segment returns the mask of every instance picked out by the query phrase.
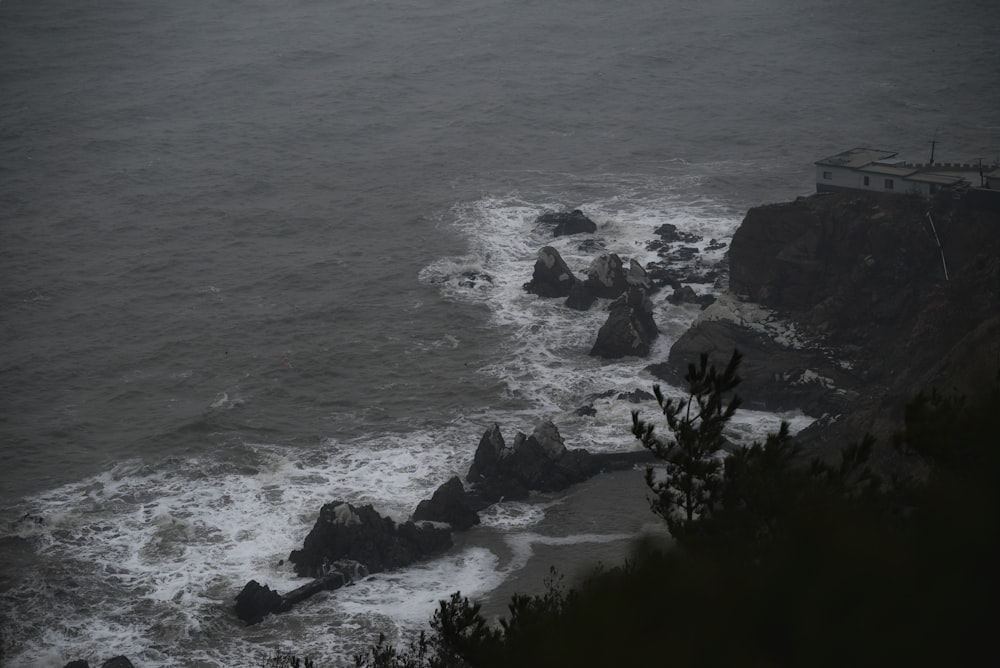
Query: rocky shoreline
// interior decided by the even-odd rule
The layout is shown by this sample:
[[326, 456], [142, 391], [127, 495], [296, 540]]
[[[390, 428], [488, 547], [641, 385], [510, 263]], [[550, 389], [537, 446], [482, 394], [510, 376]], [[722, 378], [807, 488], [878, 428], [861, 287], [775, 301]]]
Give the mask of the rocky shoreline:
[[[961, 201], [882, 194], [838, 193], [751, 208], [733, 238], [726, 264], [700, 265], [693, 238], [665, 224], [649, 246], [661, 259], [643, 266], [611, 254], [598, 254], [582, 279], [575, 276], [552, 246], [542, 248], [526, 290], [544, 299], [562, 299], [565, 307], [586, 310], [602, 299], [610, 300], [609, 315], [590, 354], [605, 357], [646, 356], [658, 332], [648, 297], [659, 290], [673, 289], [669, 301], [700, 304], [702, 314], [671, 348], [668, 358], [646, 367], [654, 377], [680, 387], [689, 362], [706, 350], [720, 364], [737, 348], [744, 353], [742, 394], [745, 407], [776, 412], [797, 409], [821, 418], [798, 435], [806, 457], [833, 458], [843, 446], [869, 432], [878, 439], [872, 465], [879, 474], [896, 475], [906, 467], [889, 445], [905, 404], [917, 392], [931, 388], [967, 392], [997, 376], [1000, 366], [1000, 217], [994, 212], [965, 208]], [[252, 580], [236, 598], [236, 615], [250, 625], [320, 592], [337, 589], [369, 574], [401, 567], [446, 551], [452, 546], [452, 531], [464, 531], [478, 523], [478, 513], [491, 504], [564, 489], [604, 471], [630, 469], [651, 459], [645, 451], [599, 455], [566, 447], [555, 424], [543, 422], [529, 435], [518, 432], [509, 447], [495, 424], [481, 438], [465, 481], [451, 478], [418, 506], [409, 522], [396, 523], [371, 508], [337, 500], [324, 505], [302, 548], [288, 556], [297, 573], [312, 580], [283, 596]], [[536, 224], [552, 228], [552, 236], [593, 233], [597, 227], [580, 211], [541, 215]], [[722, 293], [717, 297], [696, 295], [690, 284], [713, 283]]]
[[[611, 300], [608, 317], [590, 354], [605, 357], [646, 356], [657, 333], [649, 298], [652, 293], [670, 286], [673, 300], [701, 303], [703, 313], [672, 348], [667, 360], [646, 367], [653, 376], [680, 387], [689, 362], [706, 350], [722, 364], [735, 347], [744, 353], [742, 394], [746, 407], [775, 412], [797, 409], [822, 418], [798, 435], [808, 457], [831, 457], [851, 440], [871, 432], [881, 443], [874, 464], [884, 473], [895, 473], [900, 465], [889, 446], [891, 425], [898, 424], [903, 404], [918, 390], [930, 387], [968, 389], [991, 371], [980, 360], [1000, 358], [1000, 227], [991, 213], [965, 209], [945, 199], [932, 202], [915, 197], [843, 193], [799, 198], [793, 202], [756, 207], [748, 211], [729, 252], [729, 287], [717, 298], [697, 298], [690, 282], [725, 282], [726, 265], [692, 270], [689, 262], [697, 251], [683, 244], [695, 241], [667, 224], [656, 231], [660, 238], [652, 244], [663, 260], [643, 267], [612, 254], [597, 255], [583, 279], [577, 278], [552, 246], [543, 247], [525, 290], [546, 299], [563, 299], [565, 307], [586, 310], [600, 299]], [[492, 503], [526, 498], [530, 492], [559, 491], [604, 471], [629, 468], [651, 459], [646, 451], [595, 455], [583, 449], [567, 449], [554, 423], [542, 422], [529, 437], [519, 431], [509, 447], [495, 424], [481, 438], [465, 483], [454, 477], [418, 506], [409, 522], [396, 524], [373, 509], [338, 501], [325, 505], [305, 543], [289, 557], [299, 575], [315, 578], [310, 584], [283, 596], [251, 581], [237, 599], [237, 616], [251, 624], [316, 592], [337, 588], [369, 573], [398, 568], [451, 548], [451, 534], [478, 524], [478, 512]], [[551, 227], [554, 236], [592, 233], [597, 227], [579, 211], [541, 215], [536, 224]], [[946, 280], [941, 256], [947, 257], [949, 273]]]
[[735, 346], [745, 353], [740, 392], [747, 406], [776, 411], [797, 408], [822, 418], [797, 436], [809, 457], [833, 458], [842, 446], [868, 432], [878, 438], [873, 463], [883, 474], [894, 474], [902, 464], [890, 446], [893, 431], [901, 421], [903, 407], [918, 391], [939, 390], [966, 393], [995, 377], [1000, 367], [1000, 217], [996, 212], [969, 208], [949, 197], [929, 201], [918, 197], [889, 194], [836, 193], [750, 209], [733, 239], [730, 254], [730, 286], [726, 295], [704, 313], [671, 349], [668, 362], [650, 367], [651, 373], [668, 382], [677, 383], [689, 360], [702, 351], [717, 351], [722, 357]]

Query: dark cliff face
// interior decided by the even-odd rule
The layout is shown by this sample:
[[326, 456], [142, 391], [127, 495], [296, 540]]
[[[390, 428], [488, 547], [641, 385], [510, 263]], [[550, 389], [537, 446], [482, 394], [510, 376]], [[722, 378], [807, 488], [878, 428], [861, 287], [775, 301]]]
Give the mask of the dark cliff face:
[[[903, 403], [921, 389], [968, 391], [996, 376], [1000, 363], [1000, 213], [967, 209], [949, 198], [933, 202], [910, 196], [841, 193], [752, 208], [733, 238], [730, 253], [730, 294], [776, 311], [814, 343], [813, 354], [806, 353], [811, 372], [836, 381], [825, 397], [814, 394], [809, 398], [844, 416], [832, 426], [813, 429], [803, 436], [819, 445], [844, 445], [844, 438], [857, 438], [869, 430], [884, 441], [898, 421]], [[699, 344], [723, 348], [729, 343], [743, 347], [762, 338], [731, 322], [701, 322], [671, 350], [671, 365], [675, 367]], [[803, 363], [804, 353], [770, 342], [761, 372], [771, 374], [771, 385], [745, 385], [742, 392], [752, 399], [750, 390], [781, 393], [780, 380], [794, 376], [794, 367]], [[817, 406], [800, 406], [816, 413]]]

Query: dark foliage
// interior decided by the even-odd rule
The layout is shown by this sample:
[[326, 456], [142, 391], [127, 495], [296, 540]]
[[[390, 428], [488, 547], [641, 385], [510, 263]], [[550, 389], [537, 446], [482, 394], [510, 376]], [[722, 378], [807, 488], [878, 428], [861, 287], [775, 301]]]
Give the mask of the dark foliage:
[[651, 503], [653, 511], [664, 518], [672, 534], [677, 537], [687, 535], [700, 526], [699, 520], [711, 514], [717, 502], [722, 482], [722, 463], [718, 455], [726, 442], [722, 431], [741, 403], [741, 398], [732, 392], [742, 379], [736, 374], [742, 357], [735, 349], [723, 373], [718, 373], [707, 354], [701, 354], [700, 365], [690, 364], [686, 377], [688, 397], [681, 399], [664, 398], [659, 385], [653, 385], [654, 393], [672, 436], [664, 441], [654, 433], [654, 426], [641, 420], [638, 411], [632, 411], [633, 433], [647, 449], [663, 462], [666, 478], [658, 479], [654, 467], [647, 467], [645, 482], [656, 495]]
[[[1000, 412], [999, 383], [970, 398], [920, 394], [910, 405], [896, 444], [900, 450], [929, 462], [927, 478], [886, 483], [872, 477], [864, 466], [873, 445], [869, 437], [845, 449], [839, 466], [806, 461], [784, 427], [762, 443], [739, 449], [709, 474], [716, 477], [710, 498], [671, 496], [672, 508], [681, 508], [681, 536], [676, 547], [666, 550], [646, 544], [637, 545], [630, 561], [620, 568], [598, 571], [567, 592], [550, 581], [545, 595], [513, 597], [507, 618], [490, 627], [475, 604], [457, 594], [442, 604], [432, 620], [430, 636], [401, 654], [380, 644], [356, 665], [384, 668], [436, 667], [665, 665], [678, 666], [883, 666], [1000, 665], [1000, 651], [992, 640], [991, 611], [999, 593], [996, 565], [1000, 560], [1000, 448], [994, 419]], [[698, 433], [701, 421], [682, 426], [688, 409], [675, 402], [663, 411], [676, 419], [676, 440], [691, 439], [691, 452], [711, 452], [721, 431], [711, 426]], [[732, 387], [734, 374], [713, 375], [704, 365], [694, 369], [692, 389]], [[725, 416], [725, 402], [691, 391], [694, 416]], [[694, 477], [707, 469], [692, 468]]]

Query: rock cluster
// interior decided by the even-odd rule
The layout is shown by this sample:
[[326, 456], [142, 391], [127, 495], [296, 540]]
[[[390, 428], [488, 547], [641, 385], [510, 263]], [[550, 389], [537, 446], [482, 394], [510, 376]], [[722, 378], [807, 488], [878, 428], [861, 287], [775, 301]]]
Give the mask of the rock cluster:
[[469, 490], [457, 476], [442, 484], [429, 499], [419, 502], [411, 521], [399, 523], [381, 515], [370, 505], [357, 507], [341, 500], [325, 504], [301, 548], [292, 552], [288, 558], [298, 575], [314, 579], [291, 592], [280, 594], [252, 579], [236, 597], [235, 612], [246, 624], [256, 624], [268, 615], [287, 611], [295, 604], [319, 592], [333, 590], [371, 574], [403, 567], [439, 554], [452, 546], [451, 530], [466, 530], [479, 523], [478, 511], [493, 503], [506, 499], [524, 499], [531, 491], [548, 492], [561, 490], [605, 470], [624, 469], [649, 460], [648, 452], [593, 454], [583, 449], [567, 449], [555, 424], [545, 421], [537, 425], [530, 437], [518, 432], [513, 447], [508, 448], [496, 423], [487, 429], [481, 439], [468, 474]]
[[[585, 311], [591, 308], [599, 299], [612, 300], [607, 321], [600, 329], [590, 355], [612, 359], [627, 356], [647, 356], [659, 331], [653, 319], [650, 294], [668, 285], [674, 292], [668, 299], [674, 304], [689, 303], [706, 308], [716, 299], [710, 294], [699, 295], [690, 287], [690, 283], [717, 283], [724, 270], [720, 267], [702, 269], [697, 258], [699, 251], [696, 247], [676, 245], [698, 241], [700, 237], [678, 231], [675, 225], [664, 224], [655, 231], [660, 238], [650, 243], [649, 249], [656, 250], [661, 259], [644, 267], [633, 259], [626, 262], [615, 253], [602, 253], [593, 259], [583, 280], [576, 277], [558, 251], [551, 246], [541, 247], [530, 281], [524, 284], [525, 291], [546, 298], [565, 298], [564, 305], [569, 308]], [[555, 226], [554, 235], [589, 233], [597, 229], [579, 210], [568, 213], [548, 213], [538, 218], [536, 224]], [[580, 250], [599, 252], [604, 246], [592, 239], [579, 244]], [[727, 246], [712, 239], [707, 248], [717, 250]]]
[[579, 210], [574, 210], [569, 212], [552, 212], [541, 215], [536, 220], [536, 224], [540, 225], [553, 226], [553, 237], [572, 235], [582, 233], [594, 233], [597, 228], [596, 224]]
[[777, 410], [801, 408], [814, 415], [828, 413], [831, 417], [799, 435], [813, 455], [832, 455], [845, 443], [868, 431], [880, 439], [874, 464], [890, 474], [897, 464], [890, 446], [891, 432], [901, 419], [902, 406], [918, 391], [932, 387], [967, 391], [996, 374], [1000, 350], [1000, 231], [995, 212], [967, 209], [949, 200], [934, 201], [889, 194], [840, 193], [751, 208], [734, 236], [730, 250], [730, 295], [708, 310], [674, 346], [667, 361], [649, 369], [660, 378], [676, 384], [682, 377], [687, 363], [703, 351], [717, 351], [724, 357], [736, 346], [745, 353], [741, 391], [749, 406]]
[[383, 517], [370, 505], [356, 507], [344, 501], [335, 501], [324, 505], [314, 526], [305, 539], [302, 549], [293, 551], [288, 558], [298, 575], [317, 578], [327, 574], [335, 563], [344, 560], [356, 561], [364, 565], [371, 574], [408, 565], [416, 561], [447, 550], [452, 544], [449, 530], [426, 522], [416, 523], [412, 521], [398, 524], [388, 517]]

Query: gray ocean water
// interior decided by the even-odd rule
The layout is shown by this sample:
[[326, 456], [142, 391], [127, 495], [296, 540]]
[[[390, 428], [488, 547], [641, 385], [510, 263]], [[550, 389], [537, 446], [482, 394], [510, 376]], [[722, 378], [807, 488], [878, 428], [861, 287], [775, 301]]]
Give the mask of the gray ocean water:
[[[885, 148], [925, 160], [935, 139], [938, 160], [994, 162], [1000, 152], [1000, 10], [992, 0], [859, 2], [811, 0], [705, 1], [350, 0], [103, 2], [2, 0], [0, 12], [0, 555], [4, 666], [60, 666], [70, 658], [128, 653], [137, 666], [240, 665], [257, 650], [286, 642], [337, 665], [379, 631], [414, 629], [454, 588], [484, 594], [522, 577], [527, 557], [539, 546], [574, 544], [596, 556], [650, 519], [616, 530], [566, 519], [574, 497], [499, 508], [484, 520], [489, 538], [462, 546], [450, 556], [246, 631], [227, 609], [232, 595], [251, 576], [285, 589], [294, 581], [276, 562], [298, 545], [324, 501], [371, 502], [400, 519], [450, 475], [465, 471], [482, 430], [495, 420], [510, 434], [552, 417], [572, 447], [629, 448], [628, 407], [598, 402], [593, 420], [573, 414], [592, 392], [649, 386], [640, 362], [603, 363], [586, 355], [602, 316], [569, 314], [522, 292], [538, 248], [550, 242], [532, 222], [543, 211], [578, 206], [596, 220], [606, 249], [641, 259], [653, 229], [666, 221], [700, 236], [728, 240], [747, 207], [809, 193], [814, 189], [814, 160], [857, 145]], [[698, 313], [659, 302], [660, 355]], [[559, 249], [581, 273], [590, 257], [565, 244]], [[778, 417], [746, 415], [748, 432]]]

